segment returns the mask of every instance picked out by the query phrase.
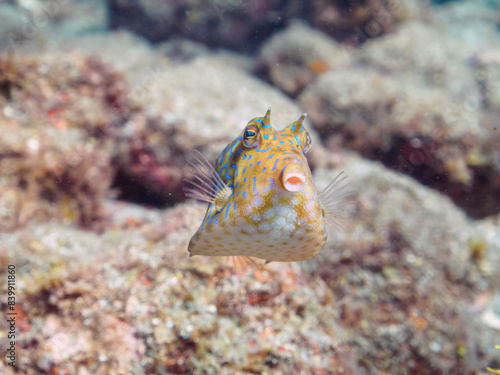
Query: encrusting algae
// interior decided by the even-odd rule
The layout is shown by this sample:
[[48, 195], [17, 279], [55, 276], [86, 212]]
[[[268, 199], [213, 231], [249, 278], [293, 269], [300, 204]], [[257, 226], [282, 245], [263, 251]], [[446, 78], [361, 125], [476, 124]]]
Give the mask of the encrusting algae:
[[321, 193], [317, 192], [305, 154], [311, 146], [311, 139], [303, 124], [305, 114], [281, 131], [277, 131], [270, 125], [270, 108], [264, 117], [256, 117], [248, 123], [241, 135], [225, 147], [216, 160], [215, 168], [196, 150], [188, 157], [184, 189], [186, 196], [208, 202], [209, 206], [199, 229], [191, 239], [188, 248], [190, 255], [233, 256], [254, 257], [264, 259], [268, 262], [275, 261], [287, 262], [311, 259], [324, 247], [327, 237], [326, 222], [339, 229], [343, 228], [342, 221], [353, 208], [352, 192], [347, 190], [346, 176], [342, 173], [336, 176]]

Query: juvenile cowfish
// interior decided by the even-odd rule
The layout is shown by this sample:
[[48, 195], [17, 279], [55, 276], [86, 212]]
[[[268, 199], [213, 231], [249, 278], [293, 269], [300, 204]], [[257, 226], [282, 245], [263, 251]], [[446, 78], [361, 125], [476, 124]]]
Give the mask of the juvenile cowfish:
[[235, 256], [255, 257], [271, 261], [291, 262], [311, 259], [324, 247], [327, 237], [325, 222], [337, 227], [342, 227], [341, 216], [352, 207], [352, 201], [345, 200], [351, 193], [346, 190], [345, 175], [341, 173], [318, 195], [305, 154], [311, 146], [311, 138], [303, 125], [305, 114], [281, 131], [277, 131], [270, 125], [270, 108], [264, 117], [257, 117], [249, 122], [238, 137], [224, 148], [216, 160], [215, 168], [196, 150], [188, 158], [186, 165], [186, 175], [183, 188], [187, 197], [209, 202], [209, 206], [200, 227], [191, 239], [188, 248], [190, 255]]

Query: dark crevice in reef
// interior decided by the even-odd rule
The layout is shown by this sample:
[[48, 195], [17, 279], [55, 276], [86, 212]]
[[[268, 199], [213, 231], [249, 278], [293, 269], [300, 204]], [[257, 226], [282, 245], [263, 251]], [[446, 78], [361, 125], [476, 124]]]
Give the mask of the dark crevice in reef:
[[118, 171], [113, 181], [112, 188], [118, 191], [117, 199], [136, 204], [158, 208], [165, 208], [171, 206], [175, 203], [173, 200], [168, 200], [149, 189], [137, 179], [128, 175], [122, 171]]
[[359, 150], [363, 156], [380, 162], [392, 169], [412, 177], [424, 185], [436, 190], [447, 196], [471, 218], [480, 219], [500, 213], [500, 188], [494, 177], [498, 173], [490, 167], [482, 167], [468, 166], [468, 170], [473, 177], [469, 185], [452, 179], [451, 174], [443, 163], [437, 160], [429, 150], [436, 151], [436, 144], [423, 144], [421, 149], [416, 150], [410, 147], [407, 139], [400, 139], [392, 141], [392, 147], [386, 151], [371, 149]]

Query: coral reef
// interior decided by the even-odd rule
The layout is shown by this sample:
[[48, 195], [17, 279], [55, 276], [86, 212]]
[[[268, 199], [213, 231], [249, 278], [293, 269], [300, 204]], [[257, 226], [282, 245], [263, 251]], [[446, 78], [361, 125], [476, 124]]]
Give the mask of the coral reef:
[[154, 42], [164, 41], [173, 37], [184, 36], [200, 41], [210, 46], [221, 46], [246, 51], [255, 50], [259, 43], [277, 27], [281, 26], [293, 15], [300, 14], [308, 4], [295, 0], [284, 4], [277, 0], [253, 2], [248, 2], [229, 0], [199, 1], [169, 1], [153, 0], [136, 2], [131, 0], [108, 0], [108, 6], [110, 10], [109, 24], [112, 29], [121, 28], [128, 28]]
[[275, 35], [264, 44], [260, 52], [259, 61], [259, 70], [263, 70], [273, 84], [279, 87], [288, 94], [294, 96], [298, 94], [319, 75], [331, 70], [336, 70], [349, 63], [350, 51], [347, 47], [342, 46], [327, 36], [301, 23], [296, 22], [285, 30]]
[[[303, 265], [309, 274], [322, 278], [329, 287], [337, 304], [342, 326], [349, 335], [344, 341], [354, 342], [358, 350], [359, 365], [368, 369], [368, 373], [397, 373], [399, 368], [415, 373], [428, 372], [435, 368], [451, 373], [468, 373], [485, 354], [492, 361], [494, 357], [478, 348], [494, 345], [489, 336], [492, 326], [479, 314], [486, 309], [486, 302], [478, 302], [478, 295], [490, 302], [493, 296], [486, 285], [495, 285], [500, 281], [495, 266], [500, 260], [499, 244], [495, 240], [500, 234], [492, 222], [471, 226], [465, 216], [448, 200], [429, 188], [417, 187], [410, 179], [346, 155], [342, 167], [350, 172], [355, 190], [359, 192], [357, 217], [345, 234], [336, 234], [318, 257]], [[326, 184], [332, 172], [325, 170], [317, 170], [317, 185]], [[478, 245], [482, 254], [473, 260]]]
[[[497, 181], [500, 173], [498, 158], [500, 147], [500, 133], [492, 126], [481, 110], [481, 104], [484, 99], [474, 72], [469, 66], [462, 50], [458, 48], [458, 41], [450, 36], [438, 38], [438, 34], [421, 24], [409, 23], [393, 34], [368, 42], [352, 59], [353, 63], [349, 67], [323, 74], [301, 94], [299, 100], [310, 115], [312, 122], [325, 137], [329, 137], [331, 145], [340, 143], [358, 151], [366, 157], [379, 160], [401, 172], [405, 172], [448, 195], [471, 215], [481, 217], [500, 212], [500, 193]], [[488, 64], [491, 70], [495, 64]]]
[[146, 1], [120, 0], [107, 0], [110, 11], [109, 21], [111, 29], [128, 28], [154, 42], [158, 42], [181, 36], [200, 41], [212, 47], [225, 47], [248, 53], [256, 50], [268, 37], [294, 19], [306, 20], [335, 38], [359, 45], [370, 39], [392, 31], [395, 25], [404, 20], [424, 17], [427, 13], [424, 2], [416, 0], [394, 1], [383, 0], [357, 1], [332, 0], [312, 1], [291, 1], [283, 3], [277, 0], [250, 2], [231, 0], [195, 1], [191, 2], [151, 0]]
[[395, 1], [387, 0], [354, 0], [350, 1], [336, 0], [321, 0], [319, 1], [311, 1], [311, 14], [308, 18], [314, 26], [341, 41], [358, 46], [371, 39], [393, 32], [395, 28], [400, 22], [414, 19], [427, 18], [429, 13], [426, 1], [416, 0]]
[[81, 0], [47, 1], [34, 0], [32, 1], [12, 1], [13, 4], [0, 4], [0, 50], [22, 50], [26, 44], [30, 45], [29, 50], [34, 45], [48, 45], [55, 44], [63, 36], [79, 36], [98, 31], [102, 31], [106, 28], [107, 12], [104, 2], [97, 3], [93, 1]]
[[[341, 167], [349, 170], [353, 187], [358, 193], [358, 208], [347, 233], [334, 233], [320, 257], [306, 262], [269, 264], [264, 270], [237, 270], [223, 259], [187, 256], [186, 242], [203, 217], [204, 205], [192, 203], [161, 211], [110, 201], [105, 206], [109, 220], [107, 229], [101, 235], [55, 223], [33, 226], [0, 235], [1, 250], [18, 269], [19, 333], [19, 370], [23, 373], [54, 372], [106, 374], [124, 372], [136, 374], [160, 373], [290, 373], [301, 371], [308, 373], [394, 373], [403, 368], [414, 372], [437, 371], [463, 373], [493, 364], [495, 354], [485, 349], [499, 341], [500, 335], [485, 315], [494, 301], [489, 287], [500, 282], [494, 265], [499, 263], [498, 227], [487, 221], [474, 227], [448, 199], [408, 178], [352, 155], [344, 155]], [[323, 185], [335, 171], [329, 167], [318, 171], [315, 176], [318, 186]], [[12, 374], [11, 368], [3, 368], [5, 374]], [[4, 257], [0, 269], [6, 270]]]
[[0, 4], [0, 49], [5, 49], [10, 47], [12, 36], [18, 34], [22, 33], [22, 17], [17, 8], [10, 4]]
[[0, 138], [0, 169], [2, 177], [2, 202], [7, 206], [2, 229], [13, 228], [31, 219], [46, 220], [53, 217], [70, 220], [88, 227], [102, 216], [100, 210], [102, 199], [109, 194], [109, 187], [113, 177], [107, 136], [120, 124], [122, 116], [129, 110], [124, 105], [126, 83], [114, 72], [94, 59], [76, 54], [52, 54], [38, 57], [9, 54], [0, 56], [0, 108], [0, 120], [3, 132]]
[[491, 50], [485, 51], [476, 56], [475, 61], [476, 75], [480, 85], [486, 108], [496, 114], [500, 113], [500, 49], [495, 49]]
[[[0, 373], [8, 374], [333, 374], [486, 374], [487, 368], [500, 368], [500, 356], [494, 345], [500, 344], [500, 134], [498, 129], [500, 64], [498, 3], [489, 1], [463, 0], [434, 6], [426, 0], [294, 1], [210, 1], [110, 0], [98, 3], [85, 0], [60, 2], [11, 0], [0, 6], [0, 279], [7, 280], [7, 265], [16, 266], [16, 369], [0, 358]], [[314, 259], [296, 263], [271, 263], [260, 269], [243, 269], [223, 258], [188, 256], [187, 243], [201, 221], [207, 205], [186, 201], [180, 190], [185, 157], [196, 148], [212, 161], [252, 117], [261, 116], [272, 106], [272, 125], [280, 129], [307, 111], [306, 126], [314, 140], [308, 158], [319, 191], [342, 169], [348, 174], [357, 206], [345, 232], [330, 231], [326, 247]], [[8, 321], [0, 318], [0, 348], [7, 348]], [[7, 284], [0, 285], [0, 310], [7, 311]], [[223, 46], [233, 51], [210, 49]]]
[[45, 129], [24, 129], [18, 123], [3, 119], [0, 115], [1, 129], [11, 135], [0, 137], [0, 205], [2, 212], [0, 219], [0, 231], [11, 230], [25, 225], [30, 221], [42, 222], [53, 219], [74, 222], [86, 227], [94, 226], [103, 218], [102, 199], [110, 194], [109, 189], [113, 174], [110, 165], [110, 155], [108, 151], [84, 140], [77, 132]]

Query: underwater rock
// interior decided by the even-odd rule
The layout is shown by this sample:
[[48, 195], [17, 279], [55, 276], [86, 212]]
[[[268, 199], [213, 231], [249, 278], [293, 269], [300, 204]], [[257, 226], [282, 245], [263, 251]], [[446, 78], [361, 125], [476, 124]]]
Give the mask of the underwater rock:
[[8, 4], [0, 4], [0, 50], [4, 50], [11, 47], [12, 41], [13, 36], [22, 32], [23, 19], [17, 8], [15, 6]]
[[415, 85], [420, 84], [429, 87], [441, 89], [458, 101], [465, 102], [478, 90], [478, 84], [468, 60], [474, 52], [463, 47], [463, 42], [450, 33], [439, 30], [437, 25], [433, 22], [424, 23], [413, 21], [400, 25], [394, 33], [368, 42], [361, 48], [355, 58], [355, 65], [373, 68], [382, 73], [413, 80]]
[[106, 29], [107, 17], [106, 8], [104, 2], [98, 2], [83, 0], [45, 1], [35, 0], [31, 1], [10, 1], [11, 5], [0, 5], [0, 50], [6, 51], [10, 50], [19, 51], [24, 49], [28, 45], [27, 50], [35, 46], [57, 45], [60, 37], [79, 36], [94, 32], [101, 32]]
[[494, 112], [498, 115], [500, 112], [500, 49], [494, 49], [486, 51], [480, 52], [475, 58], [476, 75], [481, 86], [481, 89], [484, 96], [484, 101], [487, 108], [488, 109]]
[[346, 171], [357, 194], [357, 208], [352, 222], [344, 233], [333, 231], [325, 249], [313, 260], [297, 263], [271, 263], [263, 270], [237, 270], [225, 259], [188, 256], [187, 244], [205, 210], [205, 205], [194, 202], [182, 203], [162, 212], [111, 200], [106, 202], [107, 227], [99, 234], [58, 223], [31, 226], [0, 234], [0, 264], [0, 277], [5, 277], [6, 261], [17, 265], [17, 296], [19, 316], [18, 367], [25, 374], [61, 370], [73, 375], [86, 370], [94, 374], [106, 374], [116, 368], [136, 374], [158, 372], [231, 374], [244, 371], [276, 373], [337, 373], [354, 374], [399, 373], [405, 370], [459, 373], [462, 368], [477, 371], [492, 361], [496, 354], [485, 349], [500, 341], [500, 335], [482, 315], [494, 301], [486, 292], [500, 282], [495, 267], [499, 262], [498, 226], [486, 221], [473, 226], [448, 199], [408, 178], [354, 155], [344, 154], [342, 164], [334, 157], [327, 169], [316, 170], [315, 176], [319, 188], [341, 169]]
[[405, 20], [424, 17], [428, 12], [425, 1], [413, 0], [397, 1], [381, 0], [365, 2], [361, 1], [326, 0], [322, 1], [290, 1], [284, 3], [276, 0], [257, 2], [249, 2], [228, 0], [196, 1], [192, 2], [151, 0], [134, 1], [130, 0], [108, 0], [109, 24], [111, 29], [126, 28], [135, 32], [154, 42], [162, 42], [174, 37], [187, 37], [203, 43], [211, 47], [223, 47], [245, 52], [254, 52], [268, 37], [294, 19], [305, 20], [334, 38], [357, 45], [363, 44], [366, 40], [392, 32], [396, 25]]
[[368, 40], [392, 33], [398, 24], [413, 19], [426, 19], [431, 12], [427, 0], [408, 0], [402, 1], [380, 0], [367, 1], [359, 0], [347, 1], [337, 0], [310, 1], [311, 13], [307, 18], [313, 26], [343, 42], [357, 46], [361, 45]]
[[276, 34], [263, 45], [258, 60], [259, 70], [263, 70], [273, 84], [279, 87], [288, 94], [294, 96], [298, 94], [318, 76], [328, 71], [337, 69], [348, 64], [351, 52], [347, 46], [342, 46], [330, 37], [299, 22], [295, 22], [285, 30]]
[[397, 170], [408, 174], [448, 195], [469, 214], [480, 218], [500, 211], [500, 195], [498, 153], [500, 146], [500, 134], [488, 121], [481, 109], [481, 104], [484, 99], [474, 72], [467, 63], [465, 55], [450, 36], [440, 38], [436, 31], [424, 31], [424, 25], [410, 24], [402, 27], [395, 33], [366, 43], [357, 54], [352, 56], [352, 66], [323, 74], [301, 94], [299, 100], [309, 114], [314, 125], [331, 145], [340, 143], [360, 152], [363, 156], [380, 161]]
[[165, 42], [158, 46], [158, 50], [170, 59], [175, 62], [182, 63], [189, 61], [201, 56], [205, 56], [210, 54], [210, 50], [204, 44], [187, 39], [182, 38], [176, 38]]
[[[359, 160], [357, 156], [344, 154], [344, 161], [338, 168], [347, 171], [353, 190], [357, 192], [358, 207], [353, 221], [344, 233], [331, 232], [327, 245], [317, 257], [299, 264], [312, 278], [320, 277], [330, 288], [344, 336], [342, 340], [353, 343], [359, 366], [369, 373], [398, 373], [402, 370], [428, 373], [432, 370], [459, 374], [464, 368], [473, 371], [483, 367], [495, 358], [495, 353], [487, 350], [499, 340], [500, 332], [482, 318], [483, 307], [477, 306], [479, 295], [487, 302], [491, 296], [487, 293], [500, 282], [498, 267], [500, 260], [500, 229], [490, 220], [471, 224], [464, 214], [447, 198], [428, 188], [420, 186], [409, 178], [369, 161]], [[317, 169], [315, 173], [316, 185], [321, 188], [337, 172], [326, 169]]]
[[121, 76], [93, 58], [75, 53], [50, 53], [31, 56], [16, 54], [0, 55], [0, 120], [3, 132], [0, 138], [0, 166], [2, 178], [2, 203], [8, 206], [3, 229], [22, 226], [32, 219], [43, 221], [53, 218], [75, 222], [84, 226], [90, 226], [102, 219], [101, 200], [110, 194], [109, 188], [113, 177], [113, 171], [111, 167], [110, 134], [121, 125], [122, 117], [127, 115], [129, 109], [125, 104], [126, 84]]
[[461, 0], [447, 3], [443, 6], [433, 7], [433, 18], [435, 23], [442, 30], [452, 35], [457, 39], [461, 41], [461, 50], [468, 50], [470, 54], [479, 51], [485, 51], [489, 49], [497, 49], [500, 42], [500, 35], [497, 28], [500, 24], [500, 2], [493, 0]]
[[[141, 85], [143, 80], [150, 79], [149, 76], [160, 72], [168, 66], [169, 62], [165, 57], [146, 40], [127, 30], [121, 30], [104, 33], [93, 33], [75, 36], [63, 34], [57, 37], [57, 43], [49, 46], [39, 47], [43, 52], [52, 51], [60, 52], [66, 50], [77, 52], [97, 58], [108, 67], [119, 72], [125, 77], [129, 84], [129, 91], [128, 96], [132, 96], [136, 87]], [[37, 48], [36, 45], [29, 45], [30, 50]]]
[[282, 26], [293, 15], [299, 14], [307, 8], [307, 4], [295, 0], [285, 4], [277, 0], [261, 2], [250, 2], [227, 0], [221, 0], [205, 1], [199, 0], [187, 2], [179, 1], [144, 0], [140, 1], [126, 0], [107, 0], [110, 15], [109, 23], [110, 29], [127, 28], [154, 42], [165, 41], [174, 37], [187, 37], [204, 43], [212, 47], [224, 47], [249, 52], [254, 51], [264, 39], [276, 29]]
[[11, 230], [25, 225], [31, 221], [43, 222], [53, 220], [73, 222], [86, 227], [98, 225], [103, 218], [101, 202], [103, 198], [110, 195], [109, 189], [113, 176], [110, 153], [104, 148], [97, 146], [75, 131], [37, 128], [26, 129], [15, 121], [7, 120], [0, 114], [1, 129], [11, 135], [0, 137], [0, 173], [2, 177], [0, 184], [0, 231]]
[[[500, 229], [497, 225], [498, 218], [474, 221], [469, 218], [447, 197], [427, 187], [422, 186], [409, 177], [390, 170], [378, 163], [359, 158], [356, 154], [344, 152], [341, 163], [332, 163], [337, 170], [341, 168], [349, 175], [350, 187], [357, 195], [357, 209], [353, 222], [345, 233], [329, 232], [334, 235], [328, 243], [332, 249], [328, 255], [328, 250], [320, 253], [325, 256], [340, 257], [354, 253], [356, 248], [366, 252], [365, 246], [383, 246], [379, 253], [383, 256], [390, 256], [392, 250], [404, 252], [408, 250], [416, 257], [421, 257], [429, 267], [440, 267], [439, 274], [448, 278], [449, 282], [464, 281], [472, 288], [484, 288], [484, 279], [493, 286], [500, 282], [500, 277], [495, 266], [500, 259], [500, 244], [499, 239]], [[313, 175], [319, 188], [326, 184], [334, 171], [324, 168], [318, 168]], [[362, 246], [362, 242], [366, 236], [367, 242]]]
[[[90, 0], [74, 0], [72, 1], [64, 0], [65, 5], [55, 10], [56, 18], [58, 22], [54, 24], [55, 32], [68, 36], [69, 35], [81, 36], [93, 33], [101, 33], [107, 29], [109, 15], [105, 2], [97, 2]], [[64, 3], [60, 1], [55, 2], [59, 4]]]
[[[348, 348], [342, 347], [331, 334], [334, 311], [325, 304], [324, 285], [301, 277], [296, 268], [260, 272], [257, 277], [250, 273], [237, 274], [220, 260], [208, 262], [202, 257], [191, 261], [185, 251], [190, 233], [198, 224], [192, 216], [204, 214], [202, 204], [186, 205], [182, 204], [164, 213], [159, 223], [149, 213], [144, 215], [145, 223], [123, 229], [114, 228], [99, 235], [58, 224], [48, 224], [0, 235], [0, 241], [11, 263], [17, 264], [18, 306], [23, 313], [22, 322], [23, 328], [18, 337], [18, 367], [23, 373], [32, 374], [41, 368], [45, 371], [65, 370], [69, 375], [86, 370], [95, 374], [105, 374], [116, 368], [136, 374], [166, 371], [172, 373], [199, 372], [198, 364], [206, 370], [227, 374], [250, 369], [254, 372], [276, 370], [289, 373], [298, 367], [308, 372], [331, 369], [347, 369], [351, 366]], [[167, 238], [148, 240], [142, 230], [147, 224], [166, 229]], [[116, 219], [122, 220], [125, 212], [110, 205], [111, 227]], [[288, 300], [294, 307], [292, 312], [282, 308]], [[177, 229], [169, 231], [175, 221]], [[345, 370], [348, 375], [357, 373]]]

